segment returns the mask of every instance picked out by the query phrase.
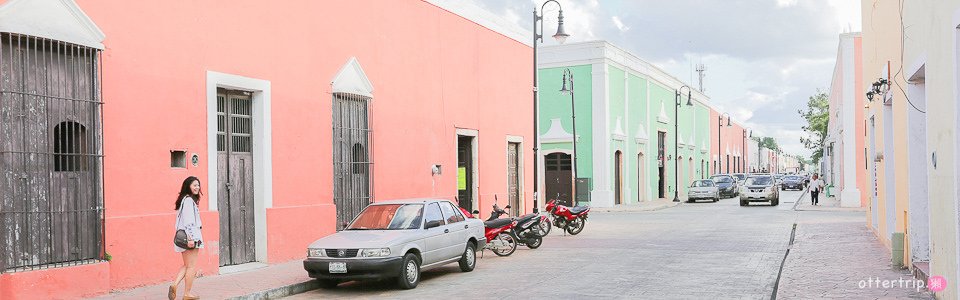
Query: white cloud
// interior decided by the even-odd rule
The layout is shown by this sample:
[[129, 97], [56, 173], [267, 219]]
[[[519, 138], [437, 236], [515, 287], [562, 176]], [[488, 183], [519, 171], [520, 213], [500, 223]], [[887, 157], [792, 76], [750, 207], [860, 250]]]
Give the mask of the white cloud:
[[618, 16], [614, 16], [611, 18], [613, 22], [620, 31], [620, 32], [624, 32], [630, 29], [629, 28], [629, 27], [625, 25], [624, 24], [620, 19]]
[[788, 7], [792, 6], [797, 5], [798, 1], [799, 0], [777, 0], [777, 6], [780, 7]]

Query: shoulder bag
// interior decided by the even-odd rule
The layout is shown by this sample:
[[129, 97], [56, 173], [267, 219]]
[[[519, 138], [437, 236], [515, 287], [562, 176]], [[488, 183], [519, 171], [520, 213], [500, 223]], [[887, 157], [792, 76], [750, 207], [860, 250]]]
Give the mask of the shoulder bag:
[[[182, 229], [178, 229], [175, 234], [174, 240], [174, 244], [178, 247], [185, 249], [192, 249], [198, 245], [195, 242], [194, 247], [188, 247], [188, 238], [186, 232]], [[179, 220], [183, 210], [184, 206], [181, 200], [181, 207], [178, 213], [178, 220]]]

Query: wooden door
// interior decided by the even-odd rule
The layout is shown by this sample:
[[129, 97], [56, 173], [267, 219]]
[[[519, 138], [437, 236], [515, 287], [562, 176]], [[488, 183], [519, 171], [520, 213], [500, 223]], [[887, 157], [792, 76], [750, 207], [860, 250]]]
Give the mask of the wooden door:
[[508, 143], [508, 153], [507, 157], [508, 161], [507, 165], [508, 173], [508, 186], [509, 202], [513, 209], [512, 214], [519, 215], [522, 213], [520, 190], [520, 161], [519, 161], [521, 153], [519, 143]]
[[342, 230], [373, 201], [372, 188], [372, 162], [371, 157], [372, 135], [369, 126], [369, 97], [343, 93], [336, 93], [333, 97], [332, 113], [333, 157], [333, 199], [336, 209], [336, 230]]
[[572, 200], [573, 184], [571, 155], [560, 153], [553, 153], [545, 156], [545, 184], [546, 200], [557, 200], [557, 203], [569, 206], [573, 205]]
[[457, 172], [458, 180], [458, 194], [459, 206], [470, 211], [474, 210], [473, 203], [473, 137], [469, 136], [458, 136], [458, 168]]
[[615, 185], [615, 204], [622, 204], [623, 199], [622, 180], [622, 151], [615, 151], [615, 177], [614, 181]]
[[252, 98], [250, 92], [223, 89], [218, 87], [217, 103], [218, 109], [218, 137], [217, 142], [218, 158], [218, 209], [220, 213], [220, 266], [226, 266], [256, 261], [255, 244], [255, 215], [253, 173], [254, 169], [252, 147]]

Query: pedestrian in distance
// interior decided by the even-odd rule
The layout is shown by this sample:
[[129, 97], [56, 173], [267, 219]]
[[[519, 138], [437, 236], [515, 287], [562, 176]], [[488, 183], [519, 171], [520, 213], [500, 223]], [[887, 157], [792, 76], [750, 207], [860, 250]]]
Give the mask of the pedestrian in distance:
[[[175, 226], [178, 236], [175, 236], [174, 250], [182, 255], [183, 264], [179, 269], [175, 279], [168, 289], [168, 300], [174, 300], [177, 295], [177, 288], [182, 280], [184, 283], [183, 300], [194, 300], [199, 298], [191, 293], [196, 275], [196, 262], [199, 250], [203, 247], [203, 240], [201, 232], [202, 224], [198, 207], [202, 193], [199, 179], [191, 175], [183, 181], [175, 203], [177, 214]], [[185, 233], [185, 244], [182, 238], [179, 246], [177, 241]]]
[[824, 185], [823, 181], [819, 179], [818, 174], [813, 174], [810, 182], [811, 204], [814, 205], [818, 205], [818, 197], [821, 190], [823, 189]]

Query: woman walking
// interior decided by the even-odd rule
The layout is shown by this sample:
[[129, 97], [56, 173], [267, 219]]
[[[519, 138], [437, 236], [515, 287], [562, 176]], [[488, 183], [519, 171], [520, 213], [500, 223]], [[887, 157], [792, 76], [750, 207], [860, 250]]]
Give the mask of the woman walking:
[[183, 264], [180, 268], [173, 283], [168, 290], [168, 300], [174, 300], [177, 295], [177, 288], [182, 280], [184, 283], [184, 289], [183, 300], [189, 300], [200, 299], [191, 293], [196, 273], [196, 261], [199, 249], [203, 247], [203, 240], [201, 232], [202, 224], [199, 212], [198, 206], [202, 192], [199, 179], [192, 175], [184, 180], [176, 200], [175, 205], [178, 215], [175, 226], [177, 231], [182, 230], [186, 233], [186, 248], [174, 244], [174, 250], [182, 255]]
[[823, 187], [823, 182], [819, 178], [818, 174], [812, 174], [812, 180], [810, 181], [811, 203], [813, 205], [818, 205], [818, 198], [819, 194]]

